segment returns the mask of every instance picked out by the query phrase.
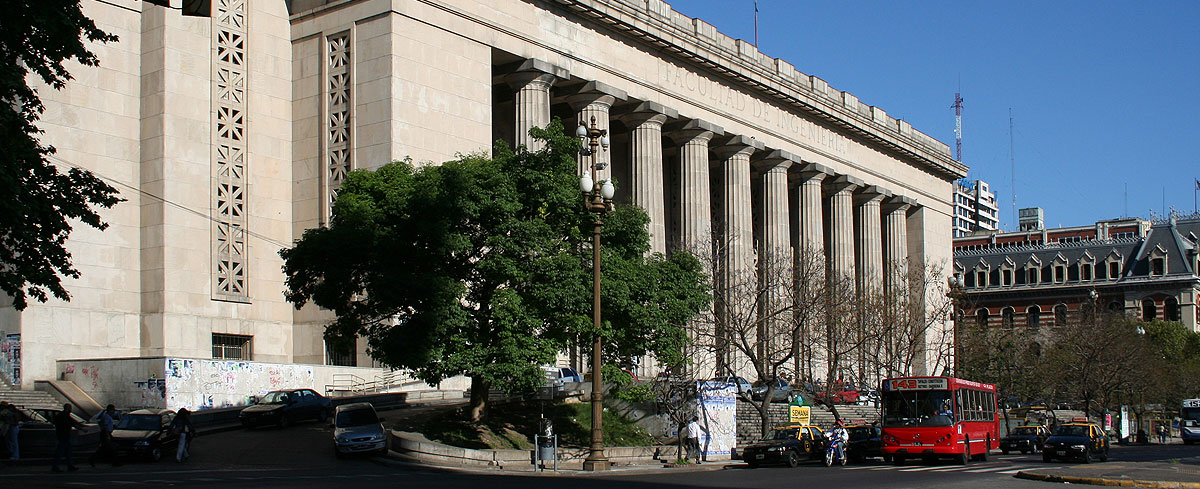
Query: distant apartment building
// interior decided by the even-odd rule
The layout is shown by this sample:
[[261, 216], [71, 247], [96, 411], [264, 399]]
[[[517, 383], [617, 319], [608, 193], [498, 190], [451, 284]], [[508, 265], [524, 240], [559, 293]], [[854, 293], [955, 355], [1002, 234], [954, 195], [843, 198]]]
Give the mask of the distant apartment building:
[[954, 214], [953, 218], [954, 238], [967, 236], [980, 231], [998, 231], [998, 207], [996, 201], [995, 194], [991, 192], [987, 182], [980, 180], [972, 180], [962, 179], [955, 182], [954, 189]]
[[954, 280], [961, 288], [961, 301], [956, 319], [988, 327], [1037, 329], [1090, 320], [1097, 312], [1109, 312], [1147, 321], [1157, 319], [1180, 322], [1191, 331], [1200, 331], [1200, 310], [1197, 306], [1200, 288], [1200, 213], [1156, 221], [1134, 218], [1099, 221], [1093, 225], [1001, 233], [978, 234], [954, 239]]

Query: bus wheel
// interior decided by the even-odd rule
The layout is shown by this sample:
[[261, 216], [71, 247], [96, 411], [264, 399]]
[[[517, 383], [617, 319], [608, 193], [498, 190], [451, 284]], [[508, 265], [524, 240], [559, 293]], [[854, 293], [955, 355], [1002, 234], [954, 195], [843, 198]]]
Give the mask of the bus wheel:
[[981, 453], [975, 455], [975, 460], [983, 462], [987, 461], [991, 445], [990, 434], [987, 443], [985, 446], [985, 450]]
[[970, 448], [970, 440], [968, 437], [964, 442], [964, 450], [959, 456], [958, 464], [962, 465], [967, 465], [971, 457]]

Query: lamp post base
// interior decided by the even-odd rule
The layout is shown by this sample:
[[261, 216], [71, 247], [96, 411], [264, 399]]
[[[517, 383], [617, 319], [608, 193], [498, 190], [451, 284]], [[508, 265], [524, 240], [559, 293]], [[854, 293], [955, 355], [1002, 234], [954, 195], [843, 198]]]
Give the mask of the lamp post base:
[[583, 471], [608, 471], [611, 467], [611, 463], [606, 459], [602, 459], [600, 460], [585, 460], [583, 463]]

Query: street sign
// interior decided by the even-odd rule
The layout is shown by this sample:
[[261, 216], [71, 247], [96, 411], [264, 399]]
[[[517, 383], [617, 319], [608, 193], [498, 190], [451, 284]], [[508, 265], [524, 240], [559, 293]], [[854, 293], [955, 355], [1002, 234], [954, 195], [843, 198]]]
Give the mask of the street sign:
[[793, 405], [789, 407], [789, 413], [790, 423], [804, 425], [810, 424], [810, 420], [811, 408], [808, 406], [797, 406]]

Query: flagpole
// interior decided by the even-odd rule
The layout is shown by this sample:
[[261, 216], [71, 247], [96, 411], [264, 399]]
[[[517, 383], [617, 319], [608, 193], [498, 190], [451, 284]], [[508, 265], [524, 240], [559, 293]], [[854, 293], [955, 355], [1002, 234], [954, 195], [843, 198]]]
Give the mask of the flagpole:
[[758, 15], [757, 0], [754, 0], [754, 44], [757, 49], [758, 46]]

